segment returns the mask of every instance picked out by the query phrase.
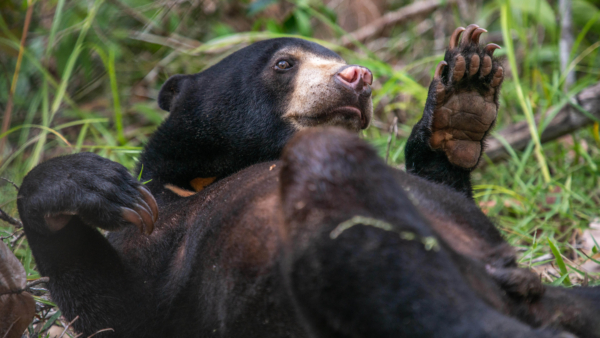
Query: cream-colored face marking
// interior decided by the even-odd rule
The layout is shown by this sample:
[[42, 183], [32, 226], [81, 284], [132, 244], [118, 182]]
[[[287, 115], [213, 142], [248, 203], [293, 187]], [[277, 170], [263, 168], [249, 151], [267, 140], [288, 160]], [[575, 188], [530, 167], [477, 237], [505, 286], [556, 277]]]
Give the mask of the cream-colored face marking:
[[[281, 51], [295, 59], [299, 68], [294, 79], [294, 91], [291, 95], [283, 118], [288, 121], [298, 130], [313, 126], [339, 126], [357, 132], [362, 128], [366, 128], [362, 121], [370, 121], [372, 114], [372, 102], [370, 96], [359, 99], [356, 94], [350, 93], [335, 80], [336, 74], [347, 65], [342, 59], [328, 58], [300, 49], [290, 49]], [[363, 118], [357, 114], [352, 114], [352, 109], [356, 110], [358, 108]], [[340, 113], [339, 109], [343, 107], [351, 107]]]

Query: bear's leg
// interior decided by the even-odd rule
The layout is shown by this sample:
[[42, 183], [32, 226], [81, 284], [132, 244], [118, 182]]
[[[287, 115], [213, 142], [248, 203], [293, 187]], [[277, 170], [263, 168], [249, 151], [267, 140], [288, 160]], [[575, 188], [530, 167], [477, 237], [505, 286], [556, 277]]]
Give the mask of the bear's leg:
[[121, 165], [90, 153], [82, 153], [52, 159], [34, 168], [25, 178], [19, 192], [18, 207], [27, 237], [40, 273], [50, 278], [49, 287], [52, 297], [68, 320], [80, 316], [72, 325], [86, 337], [102, 329], [112, 328], [115, 333], [103, 333], [99, 336], [127, 336], [146, 328], [143, 322], [148, 320], [146, 311], [152, 297], [143, 281], [143, 277], [134, 272], [121, 255], [94, 226], [109, 230], [117, 230], [133, 223], [149, 234], [159, 213], [154, 199]]
[[[282, 204], [285, 221], [283, 272], [287, 287], [306, 325], [315, 337], [559, 337], [558, 333], [536, 330], [500, 313], [478, 298], [457, 267], [449, 248], [435, 235], [396, 182], [394, 175], [370, 147], [355, 136], [339, 129], [330, 128], [301, 131], [288, 145], [283, 154], [284, 165], [280, 175]], [[480, 278], [489, 278], [484, 272]], [[504, 294], [498, 289], [498, 295]]]
[[[493, 58], [494, 49], [501, 48], [494, 44], [479, 46], [479, 37], [485, 30], [475, 25], [471, 25], [466, 28], [458, 28], [452, 36], [449, 47], [442, 62], [437, 66], [433, 80], [429, 88], [429, 93], [422, 118], [414, 127], [405, 149], [407, 171], [433, 181], [448, 185], [472, 197], [470, 174], [480, 161], [484, 145], [484, 140], [495, 122], [498, 108], [498, 96], [503, 77], [503, 69], [499, 62]], [[462, 41], [458, 41], [462, 33]]]
[[575, 287], [571, 288], [547, 286], [544, 295], [527, 302], [528, 321], [537, 326], [552, 327], [559, 328], [573, 333], [580, 338], [600, 338], [600, 305], [600, 287]]

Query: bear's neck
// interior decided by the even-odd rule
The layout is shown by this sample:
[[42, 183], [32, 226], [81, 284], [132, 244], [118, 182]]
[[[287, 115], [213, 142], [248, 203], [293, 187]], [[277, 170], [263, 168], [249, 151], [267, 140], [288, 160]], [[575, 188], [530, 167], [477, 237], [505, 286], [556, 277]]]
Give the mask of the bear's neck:
[[174, 186], [186, 190], [195, 191], [192, 181], [196, 179], [216, 179], [224, 177], [232, 173], [229, 169], [232, 155], [227, 156], [225, 150], [212, 142], [200, 139], [195, 135], [175, 130], [166, 122], [154, 134], [143, 151], [137, 170], [138, 176], [141, 170], [141, 182], [151, 181], [146, 185], [155, 194], [164, 189], [165, 185]]
[[[284, 146], [296, 130], [278, 118], [276, 114], [267, 114], [266, 117], [258, 113], [250, 114], [231, 113], [227, 114], [217, 112], [212, 115], [218, 118], [200, 120], [195, 116], [203, 116], [196, 113], [192, 115], [171, 115], [155, 132], [142, 153], [137, 173], [142, 172], [142, 181], [153, 180], [147, 185], [153, 193], [159, 192], [169, 185], [190, 191], [197, 191], [192, 183], [215, 181], [233, 174], [256, 163], [278, 159]], [[233, 128], [213, 127], [210, 123], [234, 125], [239, 127]]]

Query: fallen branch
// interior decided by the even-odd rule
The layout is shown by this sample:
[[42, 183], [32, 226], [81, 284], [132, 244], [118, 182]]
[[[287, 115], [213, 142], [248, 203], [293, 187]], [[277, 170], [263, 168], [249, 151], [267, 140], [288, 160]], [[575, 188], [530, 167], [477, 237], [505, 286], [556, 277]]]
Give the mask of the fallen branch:
[[69, 328], [75, 321], [79, 319], [79, 316], [76, 316], [75, 318], [64, 327], [64, 329], [61, 334], [58, 338], [62, 338], [65, 334]]
[[[570, 104], [566, 104], [555, 116], [542, 133], [541, 138], [542, 143], [554, 140], [562, 136], [577, 130], [593, 122], [591, 118], [579, 112], [577, 108]], [[529, 129], [526, 121], [522, 121], [509, 126], [498, 132], [498, 136], [504, 138], [511, 147], [516, 150], [523, 150], [531, 140]], [[585, 110], [594, 116], [600, 119], [600, 82], [584, 89], [572, 99]], [[508, 151], [496, 137], [492, 136], [488, 141], [485, 153], [492, 161], [497, 161], [508, 157]], [[541, 116], [538, 114], [535, 118], [536, 122], [540, 121]]]
[[[4, 221], [18, 228], [22, 228], [22, 222], [19, 220], [14, 218], [9, 215], [3, 210], [0, 207], [0, 220]], [[18, 192], [19, 191], [19, 187], [17, 184], [10, 180], [0, 176], [0, 180], [6, 181], [7, 182], [13, 186], [17, 191]]]
[[48, 278], [50, 277], [40, 277], [40, 278], [31, 282], [27, 283], [25, 290], [29, 292], [31, 291], [30, 288], [37, 285], [45, 283], [48, 283], [50, 279]]
[[23, 226], [21, 221], [12, 217], [6, 213], [6, 212], [1, 209], [0, 210], [0, 220], [4, 221], [16, 227], [20, 228]]
[[403, 23], [416, 17], [428, 15], [435, 10], [440, 7], [457, 2], [457, 0], [426, 0], [424, 1], [417, 1], [409, 5], [403, 7], [395, 11], [387, 13], [380, 18], [365, 26], [357, 30], [342, 37], [342, 45], [346, 47], [353, 45], [353, 41], [363, 41], [375, 36], [385, 29], [386, 27]]
[[2, 177], [0, 177], [0, 180], [2, 180], [9, 183], [10, 184], [17, 190], [18, 193], [19, 190], [19, 186], [14, 182], [6, 178]]
[[19, 231], [21, 232], [17, 232], [14, 237], [10, 242], [10, 247], [14, 249], [15, 246], [18, 241], [25, 236], [25, 235], [24, 231]]

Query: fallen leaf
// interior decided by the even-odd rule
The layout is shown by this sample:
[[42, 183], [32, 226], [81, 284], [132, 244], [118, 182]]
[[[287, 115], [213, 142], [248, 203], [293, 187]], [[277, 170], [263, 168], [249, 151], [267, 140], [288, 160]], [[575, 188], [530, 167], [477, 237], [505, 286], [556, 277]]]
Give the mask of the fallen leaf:
[[26, 285], [26, 274], [25, 270], [19, 261], [4, 242], [0, 241], [0, 337], [7, 338], [19, 338], [32, 321], [35, 314], [35, 302], [31, 294], [25, 291]]
[[[588, 229], [584, 230], [580, 240], [581, 246], [581, 250], [585, 252], [589, 256], [596, 260], [600, 260], [600, 253], [594, 253], [593, 249], [595, 245], [594, 239], [600, 245], [600, 219], [594, 219], [590, 224]], [[590, 273], [596, 272], [600, 272], [600, 264], [597, 263], [591, 260], [587, 260], [584, 264], [581, 265], [581, 268]], [[600, 248], [596, 249], [600, 250]]]

